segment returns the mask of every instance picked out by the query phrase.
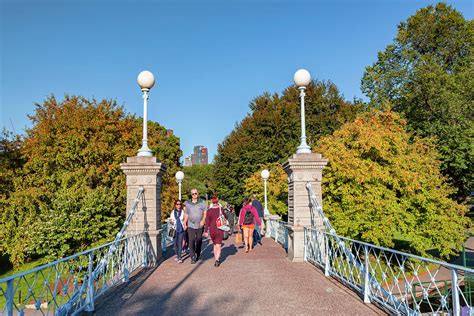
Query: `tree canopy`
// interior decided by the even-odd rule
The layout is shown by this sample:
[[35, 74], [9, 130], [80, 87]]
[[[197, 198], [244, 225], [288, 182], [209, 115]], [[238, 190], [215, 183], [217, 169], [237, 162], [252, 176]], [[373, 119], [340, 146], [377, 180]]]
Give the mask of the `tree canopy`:
[[[240, 205], [245, 191], [245, 180], [260, 169], [260, 165], [269, 163], [282, 162], [289, 158], [295, 151], [300, 141], [300, 105], [299, 92], [295, 86], [289, 86], [281, 96], [277, 94], [271, 95], [266, 93], [254, 99], [250, 105], [250, 112], [218, 146], [218, 150], [214, 163], [214, 172], [218, 192], [228, 201], [233, 204]], [[345, 101], [334, 84], [330, 82], [313, 82], [307, 87], [305, 100], [306, 110], [307, 143], [312, 146], [320, 136], [330, 134], [342, 124], [353, 119], [362, 106]]]
[[381, 108], [388, 106], [395, 111], [403, 113], [407, 120], [410, 130], [423, 137], [434, 137], [440, 155], [442, 172], [449, 177], [451, 182], [458, 190], [454, 195], [458, 200], [463, 201], [468, 197], [473, 187], [474, 153], [474, 103], [474, 78], [472, 70], [474, 39], [474, 22], [465, 20], [461, 14], [443, 2], [438, 4], [421, 9], [398, 26], [398, 33], [393, 44], [388, 45], [384, 51], [378, 54], [378, 60], [371, 66], [366, 68], [361, 87], [364, 93], [370, 98], [372, 105]]
[[[33, 126], [28, 130], [20, 148], [21, 157], [26, 161], [16, 175], [10, 196], [1, 200], [2, 208], [0, 227], [0, 250], [8, 254], [13, 264], [17, 265], [30, 258], [37, 256], [60, 257], [81, 250], [110, 238], [115, 234], [124, 220], [126, 203], [125, 176], [118, 166], [129, 156], [135, 156], [141, 144], [141, 120], [125, 113], [122, 107], [110, 100], [90, 100], [77, 96], [66, 96], [62, 102], [51, 96], [45, 100], [43, 104], [36, 104], [35, 114], [30, 117]], [[155, 156], [168, 167], [163, 179], [162, 205], [172, 204], [171, 200], [177, 193], [176, 185], [170, 185], [179, 164], [180, 151], [178, 138], [167, 133], [166, 129], [154, 122], [148, 122], [148, 135], [149, 145]]]
[[270, 175], [267, 181], [267, 207], [270, 213], [282, 216], [286, 216], [288, 212], [288, 208], [287, 204], [288, 196], [287, 174], [283, 169], [280, 163], [273, 163], [269, 164], [265, 164], [260, 166], [259, 170], [252, 174], [245, 182], [245, 196], [250, 197], [254, 194], [256, 194], [259, 201], [264, 202], [264, 184], [261, 175], [261, 170], [266, 169], [270, 171]]
[[191, 189], [196, 188], [201, 196], [206, 194], [210, 197], [211, 194], [216, 193], [215, 183], [213, 179], [213, 167], [212, 163], [207, 165], [195, 165], [183, 168], [185, 175], [183, 182], [182, 189], [182, 193], [183, 199], [191, 199], [190, 193]]
[[439, 169], [440, 165], [435, 148], [429, 141], [415, 137], [406, 131], [406, 122], [395, 112], [385, 112], [374, 111], [362, 114], [353, 122], [344, 125], [332, 135], [321, 138], [317, 150], [330, 160], [323, 172], [323, 197], [324, 209], [338, 233], [344, 236], [392, 248], [400, 248], [423, 255], [434, 252], [443, 257], [447, 257], [459, 250], [465, 239], [465, 230], [469, 221], [464, 215], [466, 208], [447, 197], [453, 192], [453, 188], [447, 184]]

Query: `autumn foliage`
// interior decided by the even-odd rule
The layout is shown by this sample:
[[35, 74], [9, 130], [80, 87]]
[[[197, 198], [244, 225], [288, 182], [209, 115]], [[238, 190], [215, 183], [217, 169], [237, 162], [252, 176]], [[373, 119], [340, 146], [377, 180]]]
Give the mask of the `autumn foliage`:
[[323, 173], [323, 187], [324, 208], [338, 234], [387, 247], [402, 249], [424, 255], [431, 254], [447, 257], [459, 250], [465, 238], [465, 230], [469, 220], [463, 216], [466, 208], [447, 197], [454, 191], [440, 172], [440, 161], [436, 158], [438, 154], [431, 142], [417, 138], [406, 131], [406, 122], [395, 112], [385, 112], [373, 111], [362, 115], [353, 122], [344, 125], [332, 135], [320, 139], [318, 150], [330, 161]]
[[[13, 264], [17, 265], [32, 257], [45, 256], [52, 259], [74, 253], [110, 239], [117, 231], [124, 220], [126, 200], [125, 177], [119, 166], [129, 156], [135, 156], [141, 144], [142, 133], [141, 120], [127, 114], [113, 101], [107, 100], [97, 101], [75, 96], [67, 96], [62, 102], [51, 96], [41, 104], [36, 104], [36, 113], [30, 117], [32, 124], [21, 145], [21, 156], [24, 160], [24, 164], [16, 173], [12, 193], [0, 201], [2, 209], [0, 216], [0, 251], [8, 254]], [[165, 128], [154, 122], [148, 122], [149, 146], [160, 161], [166, 163], [167, 171], [163, 178], [164, 188], [162, 195], [163, 205], [172, 205], [171, 196], [175, 196], [174, 173], [179, 165], [180, 150], [178, 138], [167, 133]]]

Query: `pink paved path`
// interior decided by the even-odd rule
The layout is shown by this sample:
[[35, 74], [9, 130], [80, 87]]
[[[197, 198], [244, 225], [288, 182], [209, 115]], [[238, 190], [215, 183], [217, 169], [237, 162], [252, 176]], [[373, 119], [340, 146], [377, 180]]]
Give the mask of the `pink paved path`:
[[214, 267], [211, 251], [212, 245], [204, 249], [202, 260], [191, 266], [189, 257], [183, 264], [178, 264], [171, 258], [166, 259], [156, 269], [143, 272], [133, 278], [130, 283], [121, 286], [96, 302], [96, 315], [266, 315], [386, 315], [374, 305], [366, 304], [354, 293], [333, 279], [324, 277], [324, 273], [307, 263], [292, 263], [286, 259], [286, 254], [283, 248], [272, 240], [264, 238], [262, 246], [257, 245], [252, 252], [247, 254], [240, 248], [233, 244], [233, 236], [230, 240], [224, 241], [223, 262], [219, 268]]

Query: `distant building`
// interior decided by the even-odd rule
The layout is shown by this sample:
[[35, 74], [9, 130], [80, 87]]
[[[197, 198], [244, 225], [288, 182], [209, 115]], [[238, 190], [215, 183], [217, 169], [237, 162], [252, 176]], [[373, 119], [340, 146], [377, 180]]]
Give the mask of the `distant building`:
[[187, 167], [192, 166], [192, 162], [191, 158], [192, 160], [191, 156], [187, 156], [189, 157], [185, 157], [184, 167], [185, 166]]
[[199, 145], [194, 147], [193, 152], [190, 156], [186, 157], [185, 158], [184, 165], [186, 166], [201, 165], [207, 165], [208, 163], [208, 152], [207, 148], [201, 145]]
[[208, 152], [207, 148], [201, 145], [199, 145], [194, 147], [194, 160], [193, 165], [207, 165], [208, 163]]

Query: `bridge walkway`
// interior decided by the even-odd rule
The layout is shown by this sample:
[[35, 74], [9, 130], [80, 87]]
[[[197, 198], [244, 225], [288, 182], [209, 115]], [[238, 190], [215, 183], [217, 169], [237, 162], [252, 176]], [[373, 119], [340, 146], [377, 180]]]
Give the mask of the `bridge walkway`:
[[168, 249], [165, 259], [158, 267], [144, 271], [131, 278], [130, 282], [122, 285], [96, 301], [96, 315], [219, 315], [386, 315], [374, 305], [364, 303], [356, 294], [331, 278], [326, 278], [322, 272], [308, 263], [292, 263], [286, 259], [285, 249], [269, 238], [263, 238], [263, 246], [257, 245], [251, 253], [246, 254], [241, 246], [234, 244], [232, 238], [224, 242], [222, 253], [222, 264], [219, 268], [214, 267], [212, 253], [212, 244], [204, 243], [202, 259], [193, 265], [188, 257], [181, 265], [175, 262], [172, 256], [172, 249]]

